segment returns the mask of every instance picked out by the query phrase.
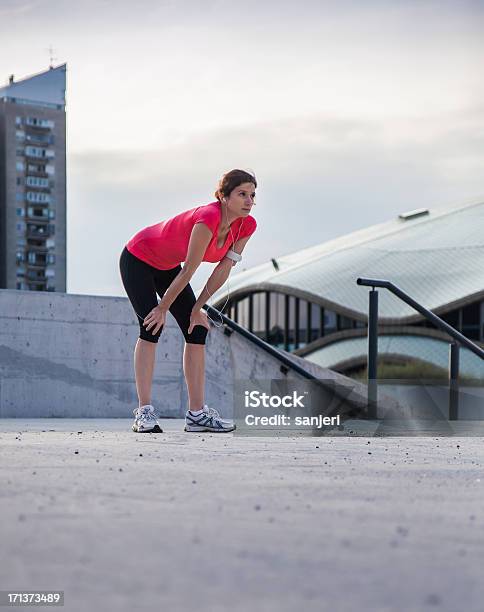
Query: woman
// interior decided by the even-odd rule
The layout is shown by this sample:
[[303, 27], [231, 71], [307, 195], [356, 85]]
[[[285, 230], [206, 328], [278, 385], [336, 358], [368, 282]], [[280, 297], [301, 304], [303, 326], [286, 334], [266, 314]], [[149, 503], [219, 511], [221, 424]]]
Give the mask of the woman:
[[[201, 309], [207, 300], [223, 285], [257, 225], [250, 213], [255, 200], [256, 177], [242, 170], [235, 169], [225, 174], [219, 182], [214, 202], [185, 211], [172, 218], [141, 230], [128, 241], [120, 257], [120, 273], [125, 290], [138, 318], [140, 330], [134, 353], [135, 374], [139, 405], [134, 411], [135, 421], [132, 427], [135, 432], [161, 432], [151, 400], [151, 392], [156, 346], [162, 331], [167, 311], [174, 316], [185, 338], [183, 365], [190, 405], [185, 416], [185, 431], [229, 432], [236, 428], [231, 422], [222, 420], [217, 410], [204, 404], [205, 362], [205, 343], [207, 334], [210, 329], [206, 313]], [[189, 283], [194, 273], [202, 261], [218, 263], [197, 300]], [[158, 304], [156, 293], [162, 298]]]

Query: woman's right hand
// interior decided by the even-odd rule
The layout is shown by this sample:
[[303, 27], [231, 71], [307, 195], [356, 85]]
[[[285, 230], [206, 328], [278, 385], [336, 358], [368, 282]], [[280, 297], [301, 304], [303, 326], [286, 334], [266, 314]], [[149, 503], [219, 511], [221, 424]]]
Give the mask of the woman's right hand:
[[165, 322], [166, 310], [162, 308], [161, 309], [159, 305], [154, 308], [150, 312], [145, 318], [143, 324], [148, 332], [152, 327], [153, 329], [152, 335], [156, 335]]

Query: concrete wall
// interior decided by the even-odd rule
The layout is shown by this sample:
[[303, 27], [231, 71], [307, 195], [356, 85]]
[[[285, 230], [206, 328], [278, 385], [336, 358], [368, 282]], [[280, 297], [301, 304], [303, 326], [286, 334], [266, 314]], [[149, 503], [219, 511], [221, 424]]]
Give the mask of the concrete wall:
[[[134, 377], [133, 352], [139, 329], [131, 306], [127, 298], [9, 290], [0, 290], [0, 417], [130, 417], [138, 404]], [[206, 360], [206, 402], [219, 410], [223, 417], [232, 417], [234, 380], [285, 378], [278, 361], [235, 332], [227, 336], [222, 329], [213, 328], [207, 337]], [[169, 314], [158, 344], [153, 386], [152, 402], [160, 416], [183, 417], [187, 406], [187, 395], [182, 366], [184, 339], [173, 317]], [[319, 378], [330, 378], [356, 386], [344, 377], [294, 356], [294, 361], [303, 364]], [[353, 393], [357, 401], [364, 401], [364, 386]], [[290, 371], [288, 377], [300, 377]]]

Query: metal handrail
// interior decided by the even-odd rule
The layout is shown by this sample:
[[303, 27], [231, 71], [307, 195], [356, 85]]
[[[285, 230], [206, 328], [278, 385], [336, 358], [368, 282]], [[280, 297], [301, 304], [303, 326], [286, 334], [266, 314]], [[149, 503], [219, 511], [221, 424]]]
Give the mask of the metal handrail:
[[[314, 381], [317, 385], [326, 388], [324, 381], [320, 379], [287, 357], [283, 352], [269, 344], [228, 317], [213, 307], [206, 304], [201, 307], [212, 317], [216, 316], [220, 317], [225, 325], [232, 330], [238, 333], [263, 350], [281, 362], [281, 371], [286, 375], [289, 368], [299, 374], [306, 379]], [[349, 397], [336, 386], [331, 388], [332, 392], [341, 399], [361, 411], [361, 403]]]
[[464, 346], [479, 357], [484, 360], [484, 350], [471, 341], [458, 331], [429, 310], [417, 302], [398, 287], [389, 281], [377, 279], [358, 278], [356, 282], [360, 285], [373, 287], [369, 294], [368, 339], [368, 407], [370, 416], [376, 416], [378, 393], [377, 377], [378, 339], [378, 291], [374, 291], [376, 286], [387, 289], [403, 301], [419, 312], [440, 329], [453, 338], [455, 342], [450, 342], [449, 351], [449, 420], [457, 420], [459, 407], [459, 355], [460, 345]]
[[478, 346], [450, 325], [417, 302], [398, 287], [389, 281], [376, 279], [358, 278], [356, 282], [359, 285], [386, 288], [394, 294], [423, 315], [427, 319], [434, 323], [438, 328], [447, 333], [459, 343], [463, 345], [484, 360], [484, 350]]
[[310, 380], [317, 380], [317, 377], [312, 374], [297, 364], [292, 361], [280, 351], [251, 332], [244, 328], [210, 305], [205, 304], [203, 307], [211, 317], [220, 317], [225, 325], [237, 332], [268, 353], [283, 363], [286, 367], [290, 368], [302, 376]]

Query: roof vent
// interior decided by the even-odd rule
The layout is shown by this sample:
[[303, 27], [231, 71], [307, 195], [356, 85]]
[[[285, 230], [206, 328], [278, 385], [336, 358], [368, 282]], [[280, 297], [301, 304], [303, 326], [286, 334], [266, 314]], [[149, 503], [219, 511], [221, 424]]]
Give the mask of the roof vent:
[[426, 215], [430, 214], [429, 213], [429, 209], [423, 208], [419, 208], [421, 209], [417, 209], [399, 214], [397, 218], [404, 220], [404, 221]]

